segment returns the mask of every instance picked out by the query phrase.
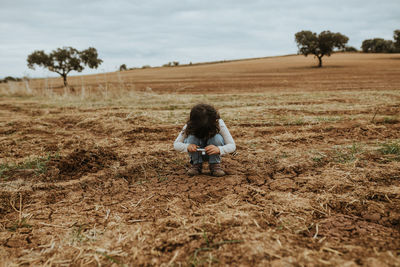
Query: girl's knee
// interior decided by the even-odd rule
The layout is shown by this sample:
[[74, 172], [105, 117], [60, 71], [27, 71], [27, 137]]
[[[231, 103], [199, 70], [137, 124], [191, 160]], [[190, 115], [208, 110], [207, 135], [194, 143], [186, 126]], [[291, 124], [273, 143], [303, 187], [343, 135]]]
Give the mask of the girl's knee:
[[184, 143], [191, 144], [201, 145], [200, 144], [200, 139], [193, 135], [189, 135], [184, 141]]
[[224, 140], [221, 134], [216, 134], [216, 135], [209, 139], [207, 143], [209, 145], [222, 146], [224, 145]]

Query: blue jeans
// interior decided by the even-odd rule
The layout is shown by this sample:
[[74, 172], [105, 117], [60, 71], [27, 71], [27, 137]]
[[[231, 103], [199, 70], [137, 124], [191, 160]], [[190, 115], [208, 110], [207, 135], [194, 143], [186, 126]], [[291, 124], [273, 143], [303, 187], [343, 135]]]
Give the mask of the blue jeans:
[[[189, 135], [186, 139], [185, 137], [184, 143], [189, 144], [194, 144], [200, 147], [201, 148], [203, 148], [209, 145], [222, 146], [224, 145], [224, 140], [222, 136], [223, 135], [217, 134], [216, 135], [209, 139], [200, 139], [193, 135]], [[198, 164], [204, 162], [202, 161], [207, 161], [211, 164], [219, 163], [221, 162], [221, 158], [219, 154], [217, 155], [202, 155], [201, 152], [189, 152], [190, 159], [192, 164]]]

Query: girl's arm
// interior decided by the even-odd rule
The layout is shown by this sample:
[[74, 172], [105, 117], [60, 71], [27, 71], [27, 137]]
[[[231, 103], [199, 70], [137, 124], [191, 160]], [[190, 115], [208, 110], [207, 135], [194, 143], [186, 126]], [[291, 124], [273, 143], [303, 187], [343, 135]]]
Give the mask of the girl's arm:
[[174, 142], [174, 148], [176, 151], [183, 152], [187, 152], [187, 149], [189, 144], [185, 144], [184, 141], [185, 137], [184, 136], [184, 132], [187, 126], [188, 125], [185, 125], [180, 133]]
[[232, 153], [236, 150], [236, 146], [234, 141], [230, 133], [223, 120], [221, 118], [219, 121], [220, 133], [222, 136], [224, 140], [225, 145], [224, 146], [220, 146], [218, 147], [220, 150], [220, 155], [222, 155]]

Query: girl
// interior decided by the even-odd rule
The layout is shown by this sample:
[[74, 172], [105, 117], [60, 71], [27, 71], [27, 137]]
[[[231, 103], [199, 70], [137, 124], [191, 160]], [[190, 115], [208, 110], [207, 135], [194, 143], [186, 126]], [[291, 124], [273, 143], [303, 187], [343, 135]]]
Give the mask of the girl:
[[[236, 148], [235, 143], [231, 135], [224, 122], [220, 117], [218, 112], [213, 106], [206, 104], [196, 104], [191, 110], [189, 119], [177, 138], [173, 144], [176, 151], [189, 153], [191, 166], [188, 171], [188, 175], [192, 176], [200, 174], [202, 171], [202, 165], [203, 161], [208, 161], [211, 175], [216, 176], [222, 176], [226, 174], [222, 169], [220, 164], [222, 155], [234, 152]], [[204, 148], [207, 155], [202, 156], [202, 152], [196, 150], [200, 148]]]

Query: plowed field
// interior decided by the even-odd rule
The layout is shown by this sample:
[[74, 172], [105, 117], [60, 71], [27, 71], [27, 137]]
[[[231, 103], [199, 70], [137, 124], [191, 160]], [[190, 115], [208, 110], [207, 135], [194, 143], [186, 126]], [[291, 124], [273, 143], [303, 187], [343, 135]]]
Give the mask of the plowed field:
[[[324, 69], [313, 68], [313, 59], [296, 56], [178, 67], [137, 70], [93, 76], [72, 77], [70, 82], [75, 91], [64, 94], [56, 79], [32, 81], [28, 84], [12, 84], [0, 86], [0, 260], [4, 265], [59, 266], [204, 266], [208, 265], [257, 266], [400, 266], [400, 55], [337, 54], [326, 60]], [[207, 167], [204, 174], [194, 177], [187, 177], [188, 156], [173, 151], [172, 144], [186, 120], [191, 107], [198, 102], [211, 103], [217, 107], [237, 144], [237, 154], [223, 157], [223, 166], [229, 175], [218, 178], [209, 176]]]

